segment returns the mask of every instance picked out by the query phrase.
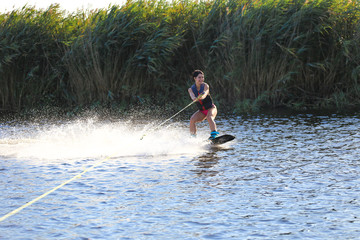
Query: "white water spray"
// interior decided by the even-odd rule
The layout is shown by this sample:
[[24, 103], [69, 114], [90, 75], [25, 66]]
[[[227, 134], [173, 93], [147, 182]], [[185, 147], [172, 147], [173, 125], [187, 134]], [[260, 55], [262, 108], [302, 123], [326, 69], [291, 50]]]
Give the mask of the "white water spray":
[[49, 124], [27, 124], [14, 126], [0, 129], [0, 156], [19, 159], [58, 160], [81, 159], [96, 159], [110, 156], [119, 157], [169, 155], [195, 155], [203, 153], [206, 143], [203, 138], [193, 139], [189, 137], [187, 126], [174, 126], [174, 124], [147, 133], [143, 140], [139, 140], [151, 126], [138, 126], [125, 122], [109, 122], [99, 121], [95, 119], [84, 119], [65, 123]]

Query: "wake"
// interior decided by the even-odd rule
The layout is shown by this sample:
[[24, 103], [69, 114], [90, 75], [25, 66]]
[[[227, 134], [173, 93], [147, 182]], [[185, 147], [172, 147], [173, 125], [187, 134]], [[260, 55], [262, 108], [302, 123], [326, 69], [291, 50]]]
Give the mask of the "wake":
[[24, 159], [54, 160], [85, 159], [97, 159], [111, 156], [115, 157], [130, 156], [184, 155], [197, 155], [203, 153], [205, 148], [206, 144], [200, 136], [196, 139], [190, 138], [187, 126], [179, 123], [173, 123], [156, 130], [152, 130], [156, 124], [133, 124], [129, 122], [107, 122], [91, 118], [59, 123], [22, 123], [11, 126], [1, 125], [0, 140], [0, 156], [7, 158]]

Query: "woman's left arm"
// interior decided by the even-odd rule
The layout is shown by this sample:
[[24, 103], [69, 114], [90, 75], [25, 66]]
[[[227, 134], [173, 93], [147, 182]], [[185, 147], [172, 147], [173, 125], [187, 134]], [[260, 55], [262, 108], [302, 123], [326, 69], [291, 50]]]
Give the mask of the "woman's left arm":
[[205, 99], [208, 94], [209, 94], [209, 85], [207, 83], [203, 83], [205, 84], [204, 88], [204, 92], [203, 93], [199, 93], [203, 95], [199, 98], [201, 99]]

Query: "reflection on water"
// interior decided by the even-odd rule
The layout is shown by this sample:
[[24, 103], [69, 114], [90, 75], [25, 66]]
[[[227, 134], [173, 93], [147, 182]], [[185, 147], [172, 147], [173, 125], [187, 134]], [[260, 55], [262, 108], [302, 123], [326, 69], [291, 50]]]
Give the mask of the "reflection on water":
[[86, 121], [46, 125], [16, 124], [2, 124], [0, 130], [0, 186], [1, 216], [33, 199], [91, 166], [111, 153], [115, 153], [111, 158], [83, 176], [15, 215], [0, 224], [0, 239], [172, 239], [355, 239], [359, 237], [360, 151], [359, 120], [357, 116], [299, 114], [295, 115], [276, 115], [219, 117], [217, 123], [221, 133], [236, 134], [236, 140], [219, 148], [206, 145], [208, 127], [205, 123], [199, 126], [200, 135], [198, 139], [188, 139], [187, 123], [173, 123], [167, 128], [149, 135], [142, 142], [138, 139], [143, 133], [144, 126], [131, 126], [127, 123], [110, 123]]
[[215, 176], [218, 172], [218, 170], [216, 167], [218, 163], [222, 158], [218, 153], [223, 152], [225, 155], [227, 151], [228, 152], [234, 151], [234, 148], [228, 147], [226, 146], [230, 144], [232, 143], [229, 143], [229, 144], [225, 144], [226, 147], [220, 146], [209, 146], [209, 151], [204, 153], [204, 154], [194, 159], [194, 166], [198, 167], [192, 171], [200, 176], [204, 176], [204, 177], [208, 176], [211, 177]]

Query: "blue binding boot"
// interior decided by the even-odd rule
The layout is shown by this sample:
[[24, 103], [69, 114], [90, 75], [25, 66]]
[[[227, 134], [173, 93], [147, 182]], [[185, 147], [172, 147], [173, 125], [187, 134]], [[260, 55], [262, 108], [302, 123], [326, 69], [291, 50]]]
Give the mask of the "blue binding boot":
[[211, 137], [210, 135], [209, 140], [211, 140], [217, 137], [218, 137], [219, 133], [220, 132], [214, 131], [211, 132]]

